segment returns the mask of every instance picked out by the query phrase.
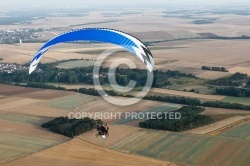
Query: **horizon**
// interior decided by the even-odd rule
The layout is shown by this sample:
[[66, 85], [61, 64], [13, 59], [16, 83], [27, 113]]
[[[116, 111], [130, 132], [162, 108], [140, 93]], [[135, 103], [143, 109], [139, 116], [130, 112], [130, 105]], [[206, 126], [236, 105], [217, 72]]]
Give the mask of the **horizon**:
[[117, 6], [118, 7], [130, 7], [134, 5], [138, 7], [137, 5], [139, 5], [142, 7], [158, 6], [167, 5], [179, 5], [179, 7], [186, 6], [202, 5], [215, 6], [241, 5], [246, 4], [250, 4], [249, 0], [229, 0], [225, 2], [224, 0], [199, 1], [195, 0], [177, 0], [173, 2], [168, 1], [156, 0], [149, 0], [146, 2], [142, 0], [139, 0], [135, 2], [131, 0], [116, 2], [113, 0], [99, 1], [101, 0], [93, 0], [90, 2], [84, 2], [80, 0], [70, 0], [72, 1], [64, 0], [55, 0], [53, 1], [47, 0], [36, 2], [32, 2], [29, 0], [21, 0], [23, 1], [16, 0], [13, 0], [9, 1], [0, 1], [0, 8], [12, 7], [16, 7], [19, 6], [20, 8], [35, 7], [48, 7], [50, 8], [54, 6], [57, 7], [80, 7], [78, 6], [87, 7], [92, 7], [90, 8], [101, 6], [106, 8], [107, 7]]

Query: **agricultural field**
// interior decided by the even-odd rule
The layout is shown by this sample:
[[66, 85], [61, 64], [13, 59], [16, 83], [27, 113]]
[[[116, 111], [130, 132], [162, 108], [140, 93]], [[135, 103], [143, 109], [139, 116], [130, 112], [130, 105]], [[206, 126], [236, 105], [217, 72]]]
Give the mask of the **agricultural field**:
[[[153, 107], [150, 108], [145, 110], [142, 110], [145, 117], [146, 117], [146, 113], [156, 113], [167, 112], [176, 110], [181, 107], [178, 105], [160, 104], [162, 105], [160, 105]], [[133, 117], [130, 117], [126, 119], [120, 119], [114, 122], [114, 124], [125, 124], [130, 123], [134, 121], [138, 121], [138, 119], [134, 119]]]
[[[37, 116], [48, 117], [67, 116], [69, 112], [85, 112], [89, 113], [100, 112], [116, 113], [117, 112], [121, 113], [128, 112], [133, 112], [156, 111], [163, 111], [163, 112], [172, 110], [176, 109], [180, 107], [180, 105], [174, 104], [165, 104], [161, 102], [153, 101], [143, 100], [133, 105], [124, 107], [114, 105], [107, 102], [99, 97], [82, 94], [79, 94], [74, 92], [70, 92], [72, 94], [68, 94], [69, 92], [65, 92], [63, 97], [63, 91], [58, 91], [60, 95], [56, 98], [53, 98], [49, 100], [40, 100], [36, 103], [30, 103], [21, 107], [14, 107], [8, 110], [10, 112], [28, 115], [35, 115]], [[10, 103], [8, 102], [11, 98], [3, 98], [0, 102], [6, 100], [7, 104], [4, 104], [5, 107], [9, 106], [9, 107], [13, 105], [11, 102], [17, 100], [15, 98], [11, 99]], [[48, 96], [50, 96], [50, 90], [38, 91], [43, 95], [44, 99]], [[116, 116], [111, 119], [104, 119], [110, 122], [118, 120]], [[36, 100], [38, 99], [18, 98], [20, 100]], [[39, 93], [37, 91], [36, 94], [38, 96]], [[99, 119], [105, 118], [104, 116]]]
[[21, 100], [21, 98], [14, 97], [2, 96], [0, 99], [0, 103], [1, 105], [4, 104], [10, 103], [16, 100]]
[[250, 114], [250, 111], [244, 110], [238, 110], [228, 109], [218, 108], [206, 107], [204, 112], [200, 113], [206, 115], [215, 115], [213, 114], [224, 115], [222, 114], [228, 115], [232, 114], [232, 115], [236, 114], [240, 114], [245, 115]]
[[1, 110], [9, 110], [17, 108], [24, 106], [27, 106], [35, 103], [39, 103], [43, 101], [43, 100], [36, 99], [24, 98], [18, 98], [12, 97], [10, 98], [4, 99], [1, 101], [0, 99], [0, 102], [2, 102], [0, 109]]
[[69, 92], [57, 90], [44, 90], [43, 88], [43, 90], [32, 92], [21, 94], [14, 95], [18, 97], [19, 97], [35, 99], [46, 100], [50, 100], [66, 96], [69, 96], [74, 94], [74, 92]]
[[160, 131], [150, 130], [143, 131], [139, 131], [127, 138], [111, 147], [111, 148], [116, 150], [133, 154], [139, 154], [145, 156], [159, 159], [181, 164], [188, 165], [197, 165], [201, 166], [210, 165], [227, 165], [232, 166], [236, 165], [247, 166], [250, 161], [248, 155], [250, 149], [250, 143], [239, 139], [234, 139], [225, 137], [207, 136], [202, 136], [191, 134], [177, 133]]
[[152, 93], [157, 93], [171, 95], [181, 96], [188, 97], [197, 98], [211, 100], [221, 100], [226, 96], [215, 95], [211, 95], [201, 94], [190, 92], [180, 91], [165, 89], [153, 88], [149, 91]]
[[[11, 161], [15, 159], [15, 161], [5, 164], [8, 165], [15, 164], [20, 158], [21, 164], [28, 165], [34, 162], [38, 162], [48, 156], [43, 155], [54, 148], [61, 148], [67, 144], [61, 144], [70, 139], [63, 136], [50, 132], [39, 127], [42, 124], [55, 117], [62, 116], [66, 116], [71, 111], [102, 112], [114, 112], [142, 111], [152, 109], [152, 110], [163, 103], [154, 101], [148, 101], [144, 100], [132, 106], [124, 107], [115, 106], [108, 103], [99, 97], [97, 97], [69, 92], [73, 94], [67, 92], [59, 91], [58, 94], [52, 94], [58, 91], [37, 89], [37, 91], [31, 91], [28, 88], [19, 90], [18, 87], [13, 86], [20, 94], [16, 93], [9, 97], [5, 96], [1, 96], [0, 105], [1, 105], [0, 118], [0, 124], [2, 127], [0, 130], [0, 148], [1, 146], [0, 154], [2, 154], [0, 158], [0, 163], [3, 163]], [[111, 124], [115, 119], [111, 119], [110, 122], [106, 121], [110, 124], [110, 133], [114, 137], [112, 137], [104, 143], [96, 138], [96, 131], [91, 131], [76, 138], [82, 143], [76, 145], [79, 149], [72, 148], [73, 154], [78, 154], [80, 149], [85, 149], [89, 146], [94, 146], [91, 155], [98, 155], [96, 152], [100, 147], [93, 145], [94, 144], [107, 148], [119, 142], [132, 135], [136, 132], [141, 130], [140, 128], [132, 126]], [[174, 166], [174, 164], [153, 159], [126, 154], [106, 149], [103, 149], [106, 153], [111, 152], [107, 156], [119, 155], [115, 158], [122, 158], [120, 160], [125, 161], [133, 157], [129, 164], [137, 163], [137, 165], [144, 164], [144, 162], [150, 163], [158, 165], [162, 163], [164, 165]], [[71, 162], [72, 165], [82, 163], [86, 164], [91, 161], [86, 159], [87, 154], [83, 156], [81, 152], [81, 156], [71, 156], [66, 159], [60, 158], [60, 161], [64, 161], [63, 163]], [[163, 111], [167, 108], [178, 106], [169, 104], [169, 107], [167, 105], [157, 111]], [[53, 162], [56, 156], [45, 160], [48, 162]], [[98, 163], [88, 163], [91, 165], [98, 165]], [[33, 96], [39, 99], [31, 99]], [[45, 98], [52, 95], [52, 98]], [[39, 102], [30, 102], [34, 100]], [[0, 87], [4, 89], [4, 85]], [[26, 89], [28, 93], [24, 93]], [[73, 143], [70, 147], [74, 147]], [[40, 99], [43, 96], [44, 100]], [[42, 158], [37, 156], [42, 155]], [[20, 105], [19, 102], [24, 104]], [[90, 142], [91, 144], [85, 143]], [[63, 152], [66, 154], [64, 149]], [[78, 158], [77, 160], [73, 158]], [[76, 140], [71, 141], [75, 142]]]
[[41, 100], [48, 100], [61, 97], [70, 95], [74, 94], [73, 92], [69, 92], [56, 90], [47, 90], [35, 88], [22, 87], [18, 86], [2, 85], [0, 85], [0, 95], [4, 95], [6, 99], [6, 97], [14, 97], [17, 99], [15, 100], [25, 98]]
[[1, 121], [6, 121], [20, 123], [28, 124], [36, 126], [34, 125], [37, 125], [38, 126], [45, 122], [49, 120], [49, 118], [44, 118], [36, 116], [32, 116], [20, 114], [13, 113], [7, 112], [6, 113], [2, 112], [0, 118]]
[[67, 165], [74, 166], [80, 165], [93, 166], [97, 166], [101, 165], [106, 166], [114, 166], [118, 164], [122, 166], [133, 165], [143, 166], [147, 165], [158, 166], [177, 166], [177, 165], [162, 161], [135, 155], [127, 154], [118, 152], [104, 148], [91, 144], [85, 142], [78, 139], [73, 139], [73, 140], [50, 149], [40, 152], [34, 154], [21, 159], [2, 165], [5, 166], [15, 166], [13, 165], [28, 166], [36, 165], [39, 166], [46, 165], [65, 166], [69, 166]]
[[[2, 62], [10, 63], [25, 64], [30, 62], [33, 57], [39, 49], [43, 44], [44, 43], [24, 43], [20, 44], [12, 45], [9, 44], [1, 45], [0, 52], [1, 52], [0, 57], [4, 59]], [[49, 50], [44, 56], [41, 61], [43, 63], [49, 63], [63, 60], [76, 59], [92, 59], [97, 57], [94, 55], [86, 54], [74, 53], [74, 49], [71, 53], [69, 57], [69, 51], [64, 51], [63, 47], [62, 50], [58, 50], [60, 47], [55, 46], [55, 47]], [[76, 44], [78, 48], [82, 44]], [[75, 46], [72, 46], [73, 50]], [[93, 49], [96, 47], [92, 48]]]
[[239, 138], [249, 140], [250, 138], [250, 125], [249, 121], [245, 123], [234, 127], [235, 128], [231, 128], [231, 129], [224, 132], [220, 134], [222, 136], [235, 138]]
[[39, 127], [44, 122], [48, 121], [48, 118], [43, 118], [34, 116], [30, 116], [18, 114], [2, 112], [0, 116], [0, 123], [1, 127], [0, 132], [0, 164], [7, 162], [24, 157], [31, 154], [54, 146], [62, 143], [68, 140], [66, 137], [52, 133], [48, 131], [44, 130]]
[[236, 97], [228, 96], [224, 98], [223, 101], [228, 102], [235, 103], [239, 103], [243, 104], [250, 105], [250, 97]]
[[76, 137], [82, 140], [99, 146], [108, 148], [108, 147], [112, 146], [121, 141], [132, 135], [138, 131], [142, 130], [141, 128], [132, 126], [122, 125], [117, 125], [111, 124], [113, 125], [109, 125], [109, 129], [110, 137], [106, 140], [100, 140], [98, 139], [96, 134], [97, 134], [96, 130], [93, 130], [87, 133], [82, 134], [82, 135]]
[[[97, 112], [100, 113], [104, 113], [115, 114], [114, 116], [110, 118], [109, 116], [107, 117], [103, 115], [104, 116], [101, 115], [95, 118], [105, 120], [103, 121], [108, 122], [112, 123], [112, 122], [117, 120], [123, 116], [125, 112], [142, 112], [152, 107], [155, 107], [163, 104], [160, 102], [143, 100], [133, 105], [124, 107], [111, 104], [102, 99], [98, 99], [84, 104], [74, 109], [73, 112], [82, 112], [93, 113]], [[121, 114], [121, 117], [118, 115]]]
[[250, 119], [250, 115], [246, 116], [238, 116], [230, 117], [220, 121], [204, 126], [187, 131], [187, 133], [198, 134], [202, 134], [217, 135], [222, 132], [226, 130], [244, 122]]
[[205, 71], [195, 76], [199, 77], [197, 78], [201, 78], [209, 80], [214, 80], [219, 78], [228, 77], [235, 73], [237, 72], [234, 72], [230, 73], [226, 72], [210, 71]]
[[[190, 90], [195, 88], [193, 87], [201, 86], [205, 87], [206, 80], [197, 78], [190, 78], [184, 77], [181, 77], [177, 78], [171, 78], [167, 79], [171, 82], [172, 85], [168, 85], [169, 90], [170, 89], [177, 90], [185, 90], [183, 89]], [[206, 88], [207, 90], [207, 87]]]
[[[101, 112], [115, 113], [120, 112], [164, 112], [178, 109], [180, 105], [144, 100], [132, 106], [122, 107], [110, 104], [98, 97], [69, 92], [0, 85], [0, 163], [4, 166], [36, 166], [50, 165], [75, 166], [84, 165], [88, 166], [143, 165], [155, 165], [176, 166], [172, 163], [184, 165], [209, 166], [213, 165], [242, 166], [248, 166], [250, 162], [249, 111], [208, 108], [201, 114], [210, 115], [216, 119], [216, 123], [181, 133], [142, 129], [138, 127], [138, 122], [130, 119], [103, 119], [110, 126], [110, 136], [105, 142], [97, 139], [95, 130], [81, 135], [71, 140], [63, 136], [48, 131], [40, 127], [41, 124], [59, 116], [66, 116], [70, 111]], [[188, 13], [173, 9], [157, 9], [153, 8], [135, 12], [131, 9], [108, 11], [100, 10], [83, 13], [80, 17], [66, 16], [61, 16], [56, 13], [51, 17], [33, 20], [28, 24], [1, 25], [0, 29], [47, 28], [37, 40], [46, 41], [63, 32], [80, 28], [101, 27], [111, 28], [130, 33], [144, 42], [147, 42], [155, 60], [155, 69], [165, 70], [177, 70], [181, 72], [190, 73], [202, 79], [196, 80], [179, 78], [177, 85], [173, 85], [168, 88], [175, 90], [153, 88], [150, 93], [155, 94], [173, 95], [198, 98], [202, 100], [217, 100], [250, 104], [250, 99], [210, 95], [214, 91], [206, 87], [203, 80], [212, 80], [229, 76], [237, 72], [250, 74], [250, 40], [234, 40], [200, 39], [204, 36], [216, 36], [239, 37], [243, 35], [250, 35], [249, 16], [229, 13], [225, 14], [216, 14], [212, 12], [208, 12], [201, 14], [195, 8], [191, 8], [192, 12]], [[79, 59], [75, 61], [61, 63], [57, 66], [63, 68], [84, 67], [93, 65], [99, 54], [106, 50], [113, 51], [119, 48], [113, 45], [98, 43], [68, 43], [53, 47], [45, 54], [41, 61], [43, 63], [57, 62], [62, 60]], [[24, 64], [28, 63], [44, 43], [24, 43], [20, 44], [1, 44], [0, 53], [1, 62]], [[103, 66], [107, 67], [116, 60], [120, 58], [127, 58], [135, 62], [138, 68], [145, 68], [144, 64], [129, 52], [117, 51], [104, 61]], [[229, 72], [202, 71], [201, 66], [215, 66], [228, 68]], [[195, 25], [202, 17], [217, 18], [210, 24]], [[82, 87], [82, 85], [63, 85], [68, 88], [75, 88]], [[199, 90], [199, 93], [186, 92], [192, 89]], [[0, 13], [0, 17], [6, 15]]]
[[98, 99], [98, 97], [86, 95], [74, 93], [73, 95], [60, 98], [53, 100], [48, 101], [50, 102], [45, 102], [44, 105], [60, 109], [67, 110], [73, 110], [78, 107], [84, 104]]
[[0, 87], [0, 95], [10, 96], [14, 96], [22, 94], [34, 92], [41, 91], [41, 89], [31, 88], [22, 87], [18, 86], [2, 85]]
[[33, 104], [26, 106], [15, 108], [7, 111], [9, 112], [19, 114], [33, 116], [45, 117], [54, 118], [61, 116], [67, 116], [69, 114], [69, 110], [65, 110], [51, 107], [44, 105], [42, 103], [40, 104]]
[[[213, 24], [208, 24], [198, 25], [193, 23], [193, 20], [202, 19], [202, 16], [193, 14], [191, 18], [185, 19], [178, 16], [171, 16], [170, 12], [176, 13], [172, 11], [167, 12], [161, 9], [153, 9], [155, 10], [146, 9], [138, 13], [131, 12], [130, 9], [124, 9], [124, 11], [92, 11], [84, 13], [81, 17], [75, 17], [69, 16], [67, 17], [53, 16], [48, 19], [39, 19], [33, 20], [30, 24], [1, 26], [0, 29], [15, 29], [43, 27], [47, 28], [51, 28], [42, 33], [39, 39], [48, 40], [63, 32], [79, 28], [87, 28], [95, 26], [116, 29], [130, 33], [144, 42], [150, 41], [150, 47], [156, 61], [156, 68], [165, 70], [170, 69], [194, 73], [199, 77], [210, 79], [215, 79], [239, 71], [247, 71], [249, 64], [249, 40], [230, 40], [200, 39], [204, 33], [213, 35], [233, 37], [237, 37], [250, 34], [249, 28], [247, 28], [249, 18], [243, 15], [227, 14], [220, 15], [212, 13], [208, 14], [206, 12], [206, 17], [217, 18]], [[54, 62], [60, 60], [64, 60], [72, 58], [94, 59], [100, 54], [99, 50], [103, 51], [114, 46], [109, 45], [84, 43], [86, 44], [71, 44], [59, 45], [50, 49], [45, 55], [41, 62]], [[0, 58], [4, 58], [4, 62], [28, 63], [32, 57], [44, 43], [22, 43], [24, 44], [4, 45], [0, 48]], [[209, 72], [200, 70], [202, 65], [215, 66], [223, 66], [228, 68], [230, 73]], [[162, 63], [160, 63], [168, 60], [174, 63]], [[186, 14], [184, 10], [183, 14]], [[63, 46], [68, 48], [67, 50]]]
[[236, 73], [237, 72], [250, 75], [250, 67], [246, 67], [242, 66], [244, 67], [238, 66], [231, 68], [229, 70], [230, 73]]
[[227, 119], [228, 118], [239, 116], [238, 117], [248, 116], [250, 115], [250, 111], [242, 110], [225, 109], [219, 108], [206, 107], [204, 112], [201, 113], [201, 115], [207, 115], [213, 118], [215, 122], [216, 122]]
[[[219, 78], [223, 76], [227, 76], [233, 72], [226, 73], [220, 72], [222, 73], [206, 71], [201, 70], [202, 65], [213, 66], [221, 66], [225, 67], [229, 69], [236, 66], [240, 66], [245, 67], [250, 59], [247, 49], [249, 46], [249, 40], [204, 40], [198, 39], [196, 40], [192, 40], [178, 41], [158, 43], [154, 44], [157, 46], [167, 46], [173, 44], [177, 47], [180, 46], [184, 48], [171, 49], [163, 50], [154, 50], [152, 51], [155, 56], [156, 61], [162, 61], [167, 59], [177, 61], [172, 63], [165, 65], [165, 67], [160, 66], [160, 69], [165, 70], [177, 70], [185, 72], [192, 73], [199, 77], [199, 76], [206, 79], [215, 79]], [[240, 56], [242, 58], [237, 58]], [[230, 52], [227, 51], [230, 50]]]
[[[4, 59], [0, 62], [5, 62], [14, 63], [23, 64], [28, 63], [31, 59], [34, 54], [35, 56], [36, 51], [38, 50], [41, 45], [42, 44], [25, 44], [9, 45], [5, 44], [7, 45], [1, 45], [0, 52], [1, 52], [0, 57], [1, 58], [3, 58]], [[52, 62], [48, 60], [47, 62]]]
[[[51, 107], [44, 105], [44, 103], [48, 102], [54, 99], [60, 99], [61, 97], [70, 96], [74, 94], [73, 92], [60, 91], [52, 90], [47, 90], [30, 88], [26, 88], [13, 86], [0, 85], [0, 89], [2, 89], [1, 93], [7, 94], [11, 96], [2, 96], [0, 99], [0, 110], [4, 112], [8, 112], [16, 114], [26, 115], [30, 116], [51, 117], [65, 116], [67, 115], [69, 111], [67, 110], [59, 109]], [[13, 87], [13, 93], [11, 90], [12, 86]]]
[[[187, 73], [191, 73], [200, 78], [211, 80], [229, 76], [236, 72], [248, 73], [248, 68], [249, 64], [247, 63], [250, 59], [249, 55], [246, 49], [249, 44], [248, 40], [209, 40], [195, 39], [197, 40], [176, 41], [172, 41], [160, 43], [156, 43], [152, 50], [151, 50], [155, 60], [155, 69], [166, 70], [178, 70]], [[59, 45], [52, 48], [45, 54], [41, 61], [43, 63], [54, 62], [62, 60], [77, 59], [80, 61], [67, 62], [60, 64], [59, 67], [64, 67], [68, 68], [75, 67], [81, 67], [93, 65], [92, 61], [85, 63], [79, 59], [98, 59], [99, 53], [94, 52], [97, 48], [100, 49], [98, 45], [93, 44], [89, 46], [86, 44], [70, 44], [68, 48], [66, 43], [67, 49], [66, 49]], [[42, 44], [37, 43], [33, 44], [25, 43], [24, 44], [12, 45], [3, 45], [0, 49], [0, 58], [4, 58], [3, 62], [7, 62], [23, 64], [29, 62], [38, 49]], [[118, 58], [127, 58], [133, 60], [137, 66], [137, 67], [144, 68], [143, 63], [129, 53], [127, 52], [117, 52], [104, 61], [103, 66], [107, 67]], [[229, 72], [205, 71], [200, 69], [203, 65], [210, 66], [222, 66], [227, 68]], [[101, 48], [111, 49], [112, 51], [113, 47], [109, 45], [103, 45]], [[166, 50], [166, 47], [169, 47], [174, 44], [176, 46]], [[12, 52], [16, 49], [17, 53]], [[232, 45], [236, 47], [231, 48]], [[236, 58], [240, 56], [243, 58]], [[230, 49], [230, 52], [226, 51]], [[207, 57], [211, 57], [208, 60]]]
[[90, 67], [95, 65], [96, 61], [89, 61], [83, 60], [80, 60], [76, 61], [72, 61], [59, 63], [57, 67], [60, 68], [75, 68], [86, 67]]

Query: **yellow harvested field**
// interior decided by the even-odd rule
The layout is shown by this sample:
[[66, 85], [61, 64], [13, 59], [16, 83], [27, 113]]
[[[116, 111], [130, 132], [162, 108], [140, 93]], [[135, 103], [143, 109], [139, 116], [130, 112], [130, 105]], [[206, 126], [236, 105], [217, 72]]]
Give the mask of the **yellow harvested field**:
[[1, 104], [0, 110], [4, 110], [5, 111], [13, 109], [23, 107], [21, 106], [26, 106], [36, 103], [42, 102], [44, 100], [34, 99], [25, 98], [21, 98], [15, 99], [17, 98], [11, 98], [12, 101], [10, 102], [6, 102], [8, 103]]
[[167, 162], [149, 158], [128, 154], [122, 153], [115, 151], [103, 148], [83, 141], [78, 139], [74, 139], [70, 141], [56, 147], [43, 151], [34, 154], [18, 160], [2, 165], [3, 166], [13, 166], [17, 165], [22, 166], [34, 166], [32, 165], [41, 166], [47, 165], [62, 166], [77, 166], [81, 165], [88, 166], [118, 166], [116, 165], [125, 166], [131, 165], [142, 166], [148, 165], [153, 166], [174, 166], [174, 164]]
[[220, 78], [227, 77], [231, 75], [231, 73], [225, 72], [211, 71], [205, 71], [199, 74], [195, 76], [197, 76], [197, 77], [206, 79], [213, 80]]
[[216, 131], [224, 130], [235, 125], [236, 124], [238, 124], [244, 122], [244, 121], [249, 119], [250, 117], [250, 116], [234, 116], [236, 117], [232, 117], [215, 123], [201, 127], [187, 131], [186, 133], [199, 134], [210, 134], [217, 133]]
[[[37, 51], [43, 44], [44, 43], [24, 43], [22, 44], [10, 45], [6, 45], [6, 44], [1, 46], [0, 51], [1, 52], [0, 57], [4, 59], [2, 62], [15, 63], [22, 64], [30, 62], [33, 57]], [[96, 57], [95, 55], [83, 54], [71, 52], [69, 57], [69, 53], [63, 49], [65, 51], [61, 51], [56, 48], [54, 49], [52, 48], [45, 54], [41, 61], [43, 63], [48, 63], [62, 60], [77, 59], [82, 59], [80, 58], [87, 59], [95, 59]], [[94, 47], [92, 50], [95, 49]]]
[[[73, 47], [75, 46], [68, 45], [70, 46], [66, 48], [65, 49], [66, 46], [63, 47], [65, 48], [54, 48], [52, 49], [54, 50], [66, 53], [78, 52], [91, 51], [98, 51], [109, 50], [111, 51], [116, 49], [120, 49], [121, 47], [118, 46], [108, 45], [107, 46], [103, 45], [104, 46], [100, 45], [90, 44], [90, 46], [89, 46], [85, 44], [80, 48], [75, 48]], [[74, 48], [70, 48], [71, 47], [72, 47]]]
[[0, 105], [10, 103], [14, 101], [17, 101], [22, 99], [23, 98], [15, 97], [9, 97], [3, 96], [5, 97], [1, 97], [0, 100]]
[[[47, 59], [52, 59], [54, 61], [68, 60], [71, 59], [96, 59], [97, 57], [96, 55], [84, 54], [77, 53], [71, 52], [70, 54], [66, 52], [62, 52], [53, 50], [49, 50], [45, 55], [44, 53], [44, 56], [42, 60], [44, 59], [46, 60]], [[44, 61], [40, 61], [42, 62]]]
[[250, 111], [240, 110], [227, 109], [219, 108], [206, 107], [205, 111], [200, 114], [208, 115], [212, 115], [221, 114], [219, 115], [225, 114], [223, 115], [228, 114], [250, 114]]
[[226, 96], [215, 95], [211, 95], [199, 94], [191, 92], [179, 91], [172, 90], [166, 89], [152, 88], [150, 91], [150, 92], [157, 93], [165, 94], [169, 95], [173, 95], [182, 96], [189, 97], [198, 98], [212, 100], [221, 100]]
[[[220, 77], [228, 76], [230, 73], [241, 72], [249, 73], [250, 50], [246, 49], [250, 47], [250, 42], [247, 40], [207, 40], [195, 39], [197, 40], [192, 40], [164, 42], [155, 44], [158, 47], [163, 47], [162, 49], [151, 49], [155, 60], [155, 69], [168, 70], [178, 70], [183, 72], [195, 74], [198, 77], [208, 79], [216, 79]], [[98, 44], [65, 44], [59, 45], [52, 48], [45, 54], [41, 61], [43, 63], [63, 60], [76, 59], [97, 59], [99, 53], [94, 54], [94, 52], [106, 49], [111, 50], [118, 47], [112, 45]], [[9, 45], [3, 45], [0, 49], [1, 54], [0, 58], [4, 58], [3, 62], [28, 63], [37, 51], [42, 45], [42, 43], [36, 43], [32, 44], [28, 43], [23, 44]], [[130, 53], [126, 52], [118, 52], [120, 53], [115, 53], [104, 62], [103, 66], [107, 67], [118, 58], [127, 58], [133, 60], [139, 68], [145, 68], [142, 62]], [[226, 67], [229, 71], [229, 73], [206, 71], [201, 70], [202, 65], [211, 66]], [[164, 47], [172, 47], [171, 49], [164, 49]], [[93, 52], [92, 54], [87, 54], [88, 51]], [[86, 51], [86, 54], [75, 52], [83, 52]]]
[[194, 74], [199, 77], [207, 79], [216, 79], [219, 77], [223, 77], [227, 76], [232, 73], [237, 72], [237, 70], [232, 70], [228, 73], [223, 73], [213, 72], [213, 73], [201, 70], [201, 67], [205, 65], [206, 66], [225, 67], [228, 69], [232, 68], [236, 66], [248, 68], [250, 59], [250, 52], [248, 49], [250, 46], [250, 42], [247, 40], [204, 40], [199, 39], [195, 40], [178, 41], [158, 43], [154, 45], [159, 46], [173, 46], [177, 47], [172, 49], [158, 50], [152, 50], [156, 63], [156, 64], [166, 60], [172, 60], [176, 62], [166, 64], [156, 65], [154, 68], [164, 70], [178, 70], [180, 71]]
[[[22, 123], [18, 122], [13, 122], [4, 120], [0, 120], [0, 125], [2, 126], [0, 130], [0, 132], [4, 132], [13, 133], [20, 135], [33, 136], [42, 138], [47, 139], [52, 139], [52, 138], [56, 140], [57, 139], [61, 139], [68, 140], [69, 138], [63, 136], [49, 131], [39, 127], [29, 124]], [[48, 119], [46, 120], [44, 120], [40, 123], [44, 122], [45, 123]]]
[[237, 67], [230, 68], [229, 71], [231, 73], [236, 73], [237, 72], [250, 75], [250, 67], [245, 67], [235, 66]]
[[[200, 64], [208, 66], [222, 66], [227, 67], [231, 65], [239, 64], [250, 60], [249, 50], [248, 49], [250, 45], [250, 41], [246, 40], [204, 40], [198, 39], [196, 40], [185, 40], [186, 43], [176, 41], [174, 43], [176, 47], [180, 46], [180, 48], [174, 49], [161, 50], [157, 50], [151, 51], [159, 58], [166, 59], [171, 59], [180, 60], [187, 63], [187, 67], [192, 67], [190, 63], [195, 64], [196, 67]], [[168, 46], [168, 43], [164, 43], [165, 46]], [[158, 43], [157, 46], [162, 44]], [[203, 66], [200, 66], [200, 70], [201, 68]], [[179, 64], [182, 65], [184, 64]]]
[[42, 44], [33, 44], [27, 43], [29, 44], [24, 44], [6, 45], [8, 44], [1, 45], [0, 52], [1, 52], [0, 57], [4, 59], [2, 62], [6, 62], [22, 64], [29, 62], [39, 48]]

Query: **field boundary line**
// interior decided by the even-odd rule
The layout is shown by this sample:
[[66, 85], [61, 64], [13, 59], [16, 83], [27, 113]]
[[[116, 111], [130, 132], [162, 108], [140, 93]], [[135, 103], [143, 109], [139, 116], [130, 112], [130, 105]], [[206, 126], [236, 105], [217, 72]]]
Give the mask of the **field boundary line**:
[[245, 122], [250, 121], [250, 116], [248, 116], [245, 118], [240, 120], [227, 125], [213, 131], [206, 133], [206, 135], [210, 135], [214, 136], [219, 134], [229, 129], [241, 124]]

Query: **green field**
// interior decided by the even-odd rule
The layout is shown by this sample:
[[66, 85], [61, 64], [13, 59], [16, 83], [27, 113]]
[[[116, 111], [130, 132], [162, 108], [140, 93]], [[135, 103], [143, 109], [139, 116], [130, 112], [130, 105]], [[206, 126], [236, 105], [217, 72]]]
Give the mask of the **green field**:
[[[184, 77], [180, 77], [178, 78], [170, 78], [169, 81], [170, 81], [172, 85], [167, 86], [171, 89], [176, 90], [182, 90], [186, 89], [188, 91], [192, 89], [198, 90], [199, 91], [202, 86], [203, 90], [204, 91], [209, 91], [206, 93], [210, 93], [211, 90], [207, 89], [209, 88], [204, 86], [205, 84], [205, 80], [197, 78], [190, 78]], [[197, 88], [198, 87], [200, 88]]]
[[29, 155], [42, 150], [49, 148], [62, 143], [65, 141], [50, 138], [52, 139], [39, 138], [39, 137], [24, 135], [17, 134], [5, 132], [0, 131], [0, 164], [3, 163]]
[[77, 53], [82, 54], [86, 54], [97, 55], [102, 53], [106, 50], [89, 50], [87, 51], [79, 51], [74, 53]]
[[[151, 112], [149, 113], [163, 112], [167, 112], [171, 111], [176, 110], [181, 107], [178, 106], [180, 105], [175, 105], [163, 104], [163, 105], [152, 107], [145, 111], [142, 112], [145, 113], [145, 117], [147, 112], [148, 113]], [[134, 121], [138, 120], [139, 119], [135, 119], [131, 117], [126, 119], [121, 119], [114, 122], [114, 124], [124, 124]]]
[[37, 117], [24, 115], [20, 114], [8, 113], [3, 113], [5, 114], [1, 114], [0, 119], [1, 120], [9, 121], [14, 122], [23, 123], [28, 124], [35, 125], [39, 126], [45, 122], [46, 122], [50, 119], [49, 118]]
[[221, 136], [231, 137], [238, 138], [246, 139], [250, 140], [250, 123], [245, 123], [247, 124], [243, 124], [239, 126], [233, 128], [222, 133], [221, 132]]
[[209, 165], [220, 166], [224, 165], [231, 166], [239, 165], [242, 166], [247, 166], [250, 162], [249, 153], [250, 155], [250, 142], [241, 139], [237, 139], [218, 136], [205, 136], [190, 134], [169, 132], [153, 130], [145, 130], [143, 131], [139, 131], [134, 134], [111, 147], [112, 149], [125, 152], [132, 153], [163, 160], [181, 164], [188, 165], [211, 166]]
[[228, 96], [224, 98], [223, 101], [234, 103], [238, 103], [243, 104], [250, 105], [250, 97], [234, 97]]
[[48, 121], [51, 118], [46, 118], [33, 116], [29, 116], [25, 115], [6, 112], [2, 112], [0, 116], [0, 122], [1, 126], [0, 131], [0, 164], [21, 158], [46, 149], [60, 144], [68, 140], [68, 138], [55, 134], [49, 132], [39, 127], [43, 123]]
[[94, 66], [94, 65], [96, 62], [97, 61], [88, 60], [90, 61], [82, 60], [77, 60], [75, 61], [70, 61], [59, 63], [57, 67], [62, 68], [78, 68]]
[[81, 94], [76, 94], [74, 95], [68, 96], [53, 100], [51, 100], [48, 102], [44, 103], [44, 105], [57, 108], [60, 109], [69, 110], [73, 110], [78, 107], [84, 104], [94, 100], [98, 99], [98, 97], [92, 96]]

